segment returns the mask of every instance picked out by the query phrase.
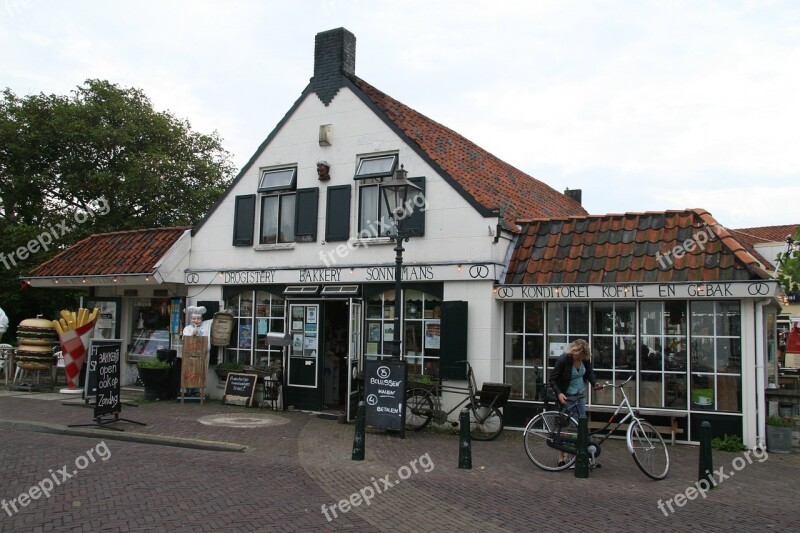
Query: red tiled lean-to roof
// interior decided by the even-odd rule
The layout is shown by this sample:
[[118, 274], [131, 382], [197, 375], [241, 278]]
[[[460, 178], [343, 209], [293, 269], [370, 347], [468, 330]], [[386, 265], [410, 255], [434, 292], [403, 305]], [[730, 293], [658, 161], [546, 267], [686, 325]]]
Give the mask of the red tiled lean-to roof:
[[30, 277], [110, 275], [119, 274], [148, 274], [153, 272], [158, 262], [191, 226], [121, 231], [92, 235], [80, 241], [29, 272]]
[[[520, 221], [521, 228], [505, 279], [506, 284], [606, 283], [654, 282], [690, 282], [765, 279], [771, 277], [759, 265], [757, 260], [723, 227], [704, 209], [676, 211], [614, 214]], [[685, 252], [676, 258], [676, 248]]]
[[771, 243], [785, 243], [787, 236], [794, 236], [797, 230], [800, 225], [795, 224], [793, 225], [787, 225], [756, 227], [749, 228], [733, 229], [729, 230], [734, 237], [759, 261], [769, 270], [774, 270], [775, 266], [769, 260], [765, 258], [755, 249], [755, 245]]
[[423, 153], [434, 168], [438, 167], [443, 176], [463, 195], [486, 211], [499, 210], [510, 228], [516, 229], [516, 219], [543, 218], [587, 215], [586, 211], [574, 200], [496, 157], [454, 131], [438, 123], [392, 98], [354, 75], [348, 77], [375, 106], [389, 124], [396, 126], [405, 137]]

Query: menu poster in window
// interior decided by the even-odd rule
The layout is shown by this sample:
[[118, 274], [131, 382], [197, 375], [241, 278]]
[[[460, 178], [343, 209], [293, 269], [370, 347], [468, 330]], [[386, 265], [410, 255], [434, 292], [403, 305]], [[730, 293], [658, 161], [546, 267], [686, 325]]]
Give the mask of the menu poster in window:
[[394, 340], [394, 323], [384, 323], [383, 328], [383, 338], [384, 342], [390, 342]]
[[440, 349], [440, 331], [441, 331], [439, 323], [426, 323], [425, 344], [425, 349]]
[[121, 300], [117, 299], [111, 300], [86, 300], [87, 309], [99, 308], [98, 317], [92, 334], [92, 338], [103, 339], [115, 339], [119, 338], [119, 313]]
[[258, 335], [266, 335], [268, 332], [268, 320], [265, 318], [257, 318]]
[[303, 344], [303, 334], [293, 334], [293, 342], [292, 340], [293, 353], [297, 353], [302, 354]]
[[373, 322], [368, 324], [368, 340], [371, 342], [380, 342], [381, 338], [381, 324]]
[[251, 348], [252, 344], [252, 324], [240, 324], [239, 331], [239, 348]]
[[306, 322], [309, 324], [316, 324], [317, 320], [317, 308], [314, 306], [308, 306], [306, 309]]
[[568, 343], [563, 343], [551, 342], [550, 345], [549, 356], [552, 358], [556, 358], [567, 351], [568, 347]]

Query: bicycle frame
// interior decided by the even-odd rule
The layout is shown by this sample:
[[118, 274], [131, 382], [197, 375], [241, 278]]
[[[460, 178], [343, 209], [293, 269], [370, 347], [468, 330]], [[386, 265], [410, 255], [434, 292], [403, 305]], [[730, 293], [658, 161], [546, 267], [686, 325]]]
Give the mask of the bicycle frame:
[[[439, 413], [444, 413], [444, 416], [434, 416], [435, 419], [442, 419], [442, 421], [436, 423], [442, 423], [446, 422], [451, 414], [464, 404], [469, 401], [472, 410], [477, 411], [478, 403], [475, 392], [477, 388], [475, 381], [474, 374], [470, 365], [466, 362], [467, 368], [467, 388], [449, 385], [445, 385], [441, 380], [436, 380], [434, 384], [434, 389], [431, 394], [433, 403], [433, 408], [434, 414]], [[458, 394], [465, 394], [466, 396], [450, 410], [444, 411], [441, 404], [441, 396], [443, 392]]]

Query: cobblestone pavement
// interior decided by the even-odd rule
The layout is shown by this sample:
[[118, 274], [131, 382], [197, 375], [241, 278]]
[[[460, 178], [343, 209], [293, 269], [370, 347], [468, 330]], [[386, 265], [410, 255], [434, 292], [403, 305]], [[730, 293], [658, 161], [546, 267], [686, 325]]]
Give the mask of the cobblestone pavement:
[[[10, 420], [67, 425], [91, 423], [92, 410], [63, 403], [58, 395], [30, 395], [0, 391], [0, 494], [9, 510], [0, 510], [0, 531], [532, 531], [541, 529], [615, 531], [728, 531], [799, 530], [800, 518], [794, 510], [800, 482], [800, 454], [769, 454], [766, 460], [747, 462], [744, 455], [714, 451], [714, 465], [723, 481], [705, 496], [676, 505], [675, 494], [684, 493], [697, 480], [698, 448], [681, 445], [669, 447], [672, 466], [669, 478], [655, 483], [639, 471], [620, 440], [606, 441], [601, 458], [602, 468], [592, 472], [589, 479], [576, 479], [573, 471], [550, 473], [539, 470], [526, 458], [520, 432], [507, 430], [494, 442], [472, 442], [472, 470], [458, 469], [458, 437], [443, 431], [408, 433], [406, 439], [381, 431], [367, 430], [365, 461], [351, 461], [354, 425], [323, 419], [309, 413], [260, 411], [210, 402], [203, 405], [160, 402], [125, 408], [120, 416], [148, 424], [142, 427], [123, 421], [111, 424], [131, 433], [246, 444], [248, 452], [219, 452], [119, 441], [117, 432], [95, 429], [89, 438], [11, 430]], [[250, 417], [281, 421], [250, 428], [204, 425], [199, 418], [226, 414], [231, 421], [246, 423]], [[30, 489], [46, 479], [60, 480], [47, 497]], [[39, 496], [21, 507], [19, 494]], [[670, 499], [674, 513], [657, 505]], [[338, 505], [350, 496], [356, 505]], [[7, 503], [16, 497], [16, 511]], [[63, 473], [78, 472], [65, 480]], [[99, 455], [108, 448], [105, 462]]]

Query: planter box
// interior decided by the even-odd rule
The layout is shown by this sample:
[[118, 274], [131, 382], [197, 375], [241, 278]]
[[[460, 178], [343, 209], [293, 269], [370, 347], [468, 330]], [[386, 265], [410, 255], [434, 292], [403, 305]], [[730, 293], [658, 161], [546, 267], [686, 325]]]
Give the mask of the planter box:
[[771, 426], [767, 425], [767, 448], [770, 453], [791, 453], [793, 429], [789, 427], [783, 427]]

